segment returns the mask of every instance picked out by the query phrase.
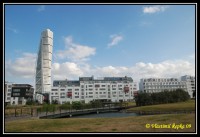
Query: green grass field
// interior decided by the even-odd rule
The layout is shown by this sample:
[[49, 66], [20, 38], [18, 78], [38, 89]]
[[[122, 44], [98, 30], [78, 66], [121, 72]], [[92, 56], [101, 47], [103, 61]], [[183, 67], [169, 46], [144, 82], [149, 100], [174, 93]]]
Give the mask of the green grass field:
[[[100, 132], [133, 132], [131, 133], [138, 132], [191, 132], [195, 132], [195, 116], [194, 112], [189, 114], [168, 114], [141, 116], [137, 116], [118, 118], [73, 118], [51, 119], [39, 119], [35, 118], [10, 121], [5, 122], [5, 132], [59, 132], [57, 133], [63, 132], [67, 133], [72, 132], [95, 132], [93, 133]], [[195, 100], [189, 100], [191, 101], [184, 102], [167, 104], [147, 106], [132, 108], [128, 111], [140, 111], [138, 110], [147, 111], [152, 111], [157, 110], [162, 111], [191, 110], [195, 110]], [[150, 127], [147, 126], [150, 125]]]
[[182, 110], [187, 111], [195, 111], [195, 100], [188, 100], [190, 101], [176, 103], [162, 104], [156, 105], [144, 106], [131, 108], [126, 111], [131, 112], [146, 111], [159, 111], [164, 112], [164, 111], [168, 112], [173, 111], [178, 111]]

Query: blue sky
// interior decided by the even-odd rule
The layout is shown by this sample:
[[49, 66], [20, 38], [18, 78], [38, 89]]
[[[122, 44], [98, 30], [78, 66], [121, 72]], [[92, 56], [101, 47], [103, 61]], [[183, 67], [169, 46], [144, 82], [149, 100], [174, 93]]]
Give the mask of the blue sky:
[[5, 24], [5, 80], [16, 83], [29, 83], [34, 85], [35, 64], [38, 50], [41, 32], [48, 28], [54, 32], [53, 44], [52, 79], [71, 79], [76, 80], [80, 76], [89, 76], [94, 75], [94, 77], [115, 76], [131, 76], [137, 82], [140, 78], [149, 77], [179, 77], [183, 75], [195, 75], [195, 5], [5, 5], [5, 17], [4, 15]]

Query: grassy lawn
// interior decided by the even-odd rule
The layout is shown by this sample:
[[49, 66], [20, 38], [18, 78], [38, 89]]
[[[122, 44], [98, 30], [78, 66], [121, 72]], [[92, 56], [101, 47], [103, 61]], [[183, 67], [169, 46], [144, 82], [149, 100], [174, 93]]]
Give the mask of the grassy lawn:
[[[136, 116], [117, 118], [71, 118], [49, 119], [36, 119], [38, 118], [23, 119], [5, 122], [5, 133], [14, 132], [56, 132], [58, 133], [63, 132], [67, 133], [74, 132], [103, 132], [133, 132], [131, 133], [138, 132], [143, 132], [141, 133], [148, 132], [195, 132], [195, 116], [194, 112], [189, 114], [170, 114], [150, 115]], [[144, 111], [167, 111], [165, 112], [182, 110], [191, 111], [195, 111], [195, 100], [188, 100], [190, 101], [177, 103], [163, 104], [155, 105], [138, 107], [127, 109], [131, 112]], [[145, 127], [149, 125], [151, 126], [149, 128]]]
[[128, 106], [136, 106], [136, 103], [134, 102], [128, 102]]
[[[51, 119], [38, 119], [34, 118], [26, 120], [20, 120], [10, 121], [5, 123], [5, 133], [12, 132], [67, 132], [65, 133], [73, 132], [143, 132], [195, 132], [195, 114], [164, 114], [162, 115], [141, 116], [137, 116], [118, 118], [73, 118]], [[168, 125], [171, 127], [169, 128], [158, 128], [160, 125]], [[181, 123], [184, 127], [177, 129], [177, 128]], [[146, 128], [146, 124], [150, 124], [150, 128]], [[177, 127], [171, 125], [174, 123]], [[156, 125], [157, 128], [152, 128]]]
[[131, 108], [126, 111], [131, 112], [146, 111], [163, 111], [161, 112], [165, 111], [168, 112], [173, 111], [177, 111], [181, 110], [188, 111], [195, 111], [195, 100], [188, 100], [190, 101], [176, 103], [162, 104], [157, 105], [143, 106], [139, 107]]

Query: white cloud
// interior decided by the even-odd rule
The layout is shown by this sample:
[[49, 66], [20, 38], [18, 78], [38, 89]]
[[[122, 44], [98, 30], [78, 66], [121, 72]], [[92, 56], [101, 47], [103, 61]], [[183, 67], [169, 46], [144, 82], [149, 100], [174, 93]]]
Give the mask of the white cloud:
[[169, 6], [165, 6], [155, 5], [157, 6], [153, 6], [143, 7], [143, 13], [152, 13], [161, 12], [165, 11], [168, 7]]
[[177, 78], [183, 75], [187, 75], [185, 74], [191, 75], [195, 75], [195, 68], [194, 64], [186, 60], [168, 60], [155, 64], [149, 63], [145, 63], [141, 62], [137, 63], [134, 67], [130, 68], [133, 73], [133, 77], [134, 79], [134, 75], [138, 81], [140, 78], [157, 77], [177, 77]]
[[45, 6], [43, 5], [42, 5], [38, 7], [37, 11], [40, 12], [45, 10]]
[[83, 71], [81, 69], [76, 63], [70, 62], [67, 62], [63, 63], [53, 63], [52, 66], [52, 78], [55, 79], [63, 80], [67, 78], [67, 79], [71, 79], [78, 78], [78, 77], [83, 75]]
[[72, 38], [71, 36], [64, 38], [65, 44], [65, 45], [68, 49], [60, 51], [59, 50], [56, 54], [56, 56], [61, 59], [67, 58], [73, 61], [78, 62], [89, 60], [89, 56], [94, 55], [95, 55], [96, 51], [96, 49], [88, 46], [78, 44], [74, 43]]
[[18, 34], [16, 33], [20, 33], [19, 32], [17, 29], [9, 27], [6, 28], [11, 31], [13, 31], [11, 32]]
[[[68, 62], [60, 63], [56, 62], [52, 64], [52, 80], [62, 80], [67, 79], [74, 80], [78, 80], [79, 77], [84, 76], [90, 76], [94, 75], [94, 77], [114, 77], [118, 76], [122, 77], [124, 76], [128, 76], [133, 78], [133, 80], [139, 82], [140, 78], [158, 77], [162, 78], [169, 77], [179, 78], [180, 76], [187, 75], [195, 75], [195, 64], [189, 59], [187, 60], [167, 60], [162, 62], [156, 63], [150, 63], [139, 62], [134, 65], [129, 67], [125, 66], [111, 66], [113, 65], [99, 67], [97, 66], [91, 66], [91, 65], [86, 63], [86, 62], [79, 63], [75, 62]], [[21, 78], [30, 78], [34, 80], [36, 58], [36, 54], [29, 53], [25, 53], [20, 57], [13, 61], [12, 60], [6, 61], [5, 68], [5, 72], [6, 76], [9, 76]]]
[[36, 58], [36, 54], [30, 53], [23, 53], [22, 57], [18, 58], [15, 60], [14, 61], [10, 60], [5, 62], [5, 74], [9, 76], [25, 78], [32, 78], [34, 77], [35, 69]]
[[[194, 64], [190, 63], [189, 61], [183, 60], [167, 60], [156, 64], [150, 63], [139, 62], [135, 64], [136, 65], [130, 67], [120, 66], [114, 66], [110, 65], [110, 66], [97, 67], [93, 67], [88, 64], [86, 64], [82, 66], [77, 64], [73, 64], [74, 71], [63, 68], [64, 72], [61, 69], [57, 75], [57, 77], [63, 77], [67, 78], [68, 77], [73, 79], [73, 78], [77, 79], [80, 76], [90, 76], [94, 75], [96, 77], [106, 77], [127, 76], [131, 77], [135, 80], [133, 81], [138, 81], [142, 78], [157, 77], [173, 77], [178, 78], [183, 75], [195, 75], [195, 69]], [[84, 67], [87, 66], [87, 68]]]
[[117, 45], [122, 39], [123, 41], [123, 37], [121, 35], [117, 35], [115, 34], [110, 36], [111, 40], [111, 41], [108, 45], [108, 47], [111, 47]]
[[73, 40], [72, 36], [67, 36], [69, 37], [64, 37], [65, 46], [74, 46]]

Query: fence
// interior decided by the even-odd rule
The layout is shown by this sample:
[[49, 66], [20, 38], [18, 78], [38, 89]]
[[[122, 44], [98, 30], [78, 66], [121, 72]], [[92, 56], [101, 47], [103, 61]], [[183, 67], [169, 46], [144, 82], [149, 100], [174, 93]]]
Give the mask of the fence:
[[5, 118], [14, 117], [22, 117], [26, 116], [35, 117], [45, 116], [54, 114], [69, 113], [79, 111], [79, 112], [82, 111], [82, 112], [88, 109], [94, 109], [103, 108], [103, 110], [106, 106], [107, 108], [114, 107], [127, 107], [129, 106], [125, 103], [126, 104], [118, 103], [110, 103], [106, 104], [106, 103], [104, 104], [95, 104], [77, 105], [78, 106], [74, 105], [45, 105], [38, 107], [25, 107], [17, 108], [19, 107], [13, 108], [9, 108], [5, 109]]

